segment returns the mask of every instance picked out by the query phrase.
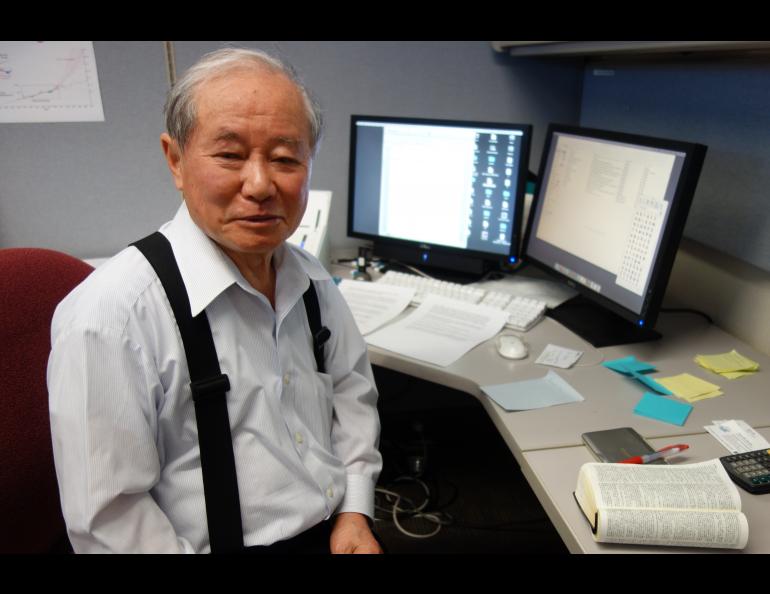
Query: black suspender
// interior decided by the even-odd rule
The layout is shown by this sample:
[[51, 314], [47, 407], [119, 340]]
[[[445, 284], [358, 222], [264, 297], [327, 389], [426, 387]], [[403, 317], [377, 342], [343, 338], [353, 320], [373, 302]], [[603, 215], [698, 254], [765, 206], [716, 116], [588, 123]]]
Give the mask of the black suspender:
[[[182, 338], [191, 378], [191, 388], [195, 409], [199, 440], [205, 501], [211, 550], [215, 553], [237, 552], [244, 547], [237, 478], [226, 399], [226, 393], [230, 388], [228, 377], [221, 372], [209, 323], [204, 310], [193, 318], [187, 293], [169, 242], [159, 231], [132, 244], [146, 257], [160, 279], [170, 303]], [[330, 336], [330, 331], [321, 325], [320, 308], [312, 280], [303, 297], [313, 338], [313, 348], [318, 371], [325, 372], [323, 346]]]
[[303, 295], [303, 299], [313, 339], [313, 347], [317, 370], [321, 373], [325, 373], [325, 366], [323, 348], [324, 343], [330, 338], [331, 334], [329, 329], [322, 325], [321, 319], [320, 308], [316, 291], [313, 283], [311, 279], [308, 290]]

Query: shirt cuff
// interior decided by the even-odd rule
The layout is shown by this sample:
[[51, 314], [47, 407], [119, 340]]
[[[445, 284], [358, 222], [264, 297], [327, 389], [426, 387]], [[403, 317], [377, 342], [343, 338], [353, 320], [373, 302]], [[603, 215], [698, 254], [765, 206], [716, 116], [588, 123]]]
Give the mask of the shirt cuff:
[[374, 498], [375, 486], [369, 477], [362, 475], [346, 475], [346, 491], [343, 501], [337, 509], [335, 513], [355, 512], [363, 514], [374, 520]]

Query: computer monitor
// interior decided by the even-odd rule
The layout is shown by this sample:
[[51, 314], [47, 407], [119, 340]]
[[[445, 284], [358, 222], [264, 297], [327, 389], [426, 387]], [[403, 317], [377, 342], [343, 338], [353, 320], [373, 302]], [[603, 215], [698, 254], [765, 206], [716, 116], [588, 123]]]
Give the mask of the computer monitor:
[[703, 145], [621, 133], [552, 124], [547, 133], [537, 186], [525, 237], [524, 260], [535, 264], [578, 290], [578, 297], [549, 312], [551, 316], [596, 346], [639, 342], [660, 337], [654, 327], [685, 224], [707, 148]]
[[531, 126], [517, 124], [352, 115], [351, 123], [348, 236], [373, 240], [374, 254], [378, 257], [427, 268], [436, 276], [462, 282], [476, 279], [488, 271], [517, 261], [521, 236], [522, 203], [528, 166]]

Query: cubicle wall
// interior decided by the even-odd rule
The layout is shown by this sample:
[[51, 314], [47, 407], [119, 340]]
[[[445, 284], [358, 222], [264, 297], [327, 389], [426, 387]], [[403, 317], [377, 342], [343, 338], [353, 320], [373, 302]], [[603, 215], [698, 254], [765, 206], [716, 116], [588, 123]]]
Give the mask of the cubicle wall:
[[589, 62], [586, 68], [581, 114], [581, 125], [612, 129], [707, 144], [709, 149], [685, 231], [685, 236], [770, 272], [770, 93], [770, 56], [726, 53], [721, 55], [695, 55], [688, 57], [638, 57], [628, 60], [608, 59]]
[[162, 42], [93, 42], [105, 116], [105, 122], [39, 123], [0, 123], [0, 247], [36, 246], [61, 250], [79, 257], [111, 256], [133, 240], [153, 230], [173, 215], [179, 201], [162, 158], [159, 139], [163, 126], [162, 109], [168, 81]]
[[[106, 121], [87, 123], [0, 124], [0, 247], [37, 246], [61, 250], [79, 257], [108, 256], [172, 217], [180, 201], [159, 149], [159, 136], [163, 129], [162, 109], [169, 82], [163, 41], [96, 42], [94, 46]], [[183, 71], [204, 53], [227, 44], [265, 49], [283, 56], [294, 64], [320, 99], [326, 114], [327, 132], [313, 170], [312, 187], [334, 191], [330, 228], [331, 245], [338, 247], [352, 244], [346, 237], [349, 117], [352, 113], [528, 122], [541, 132], [551, 119], [577, 122], [582, 72], [580, 60], [552, 62], [518, 61], [495, 53], [487, 42], [300, 42], [246, 42], [173, 42], [177, 73]], [[542, 132], [536, 139], [533, 155], [539, 155]]]
[[592, 59], [586, 64], [580, 124], [696, 142], [708, 145], [709, 149], [685, 230], [685, 238], [673, 268], [667, 298], [709, 313], [718, 325], [765, 353], [770, 355], [770, 338], [766, 330], [770, 321], [770, 150], [770, 55], [727, 52], [720, 54]]

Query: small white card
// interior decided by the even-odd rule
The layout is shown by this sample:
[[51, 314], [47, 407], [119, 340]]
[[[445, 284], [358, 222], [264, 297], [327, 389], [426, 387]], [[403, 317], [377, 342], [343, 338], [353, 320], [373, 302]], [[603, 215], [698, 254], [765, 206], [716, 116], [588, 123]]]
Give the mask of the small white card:
[[770, 448], [770, 443], [760, 434], [749, 425], [741, 420], [714, 420], [712, 425], [703, 427], [724, 446], [729, 451], [733, 454], [743, 453], [765, 448]]
[[534, 363], [566, 369], [572, 367], [582, 356], [583, 352], [570, 349], [551, 344], [549, 343]]

